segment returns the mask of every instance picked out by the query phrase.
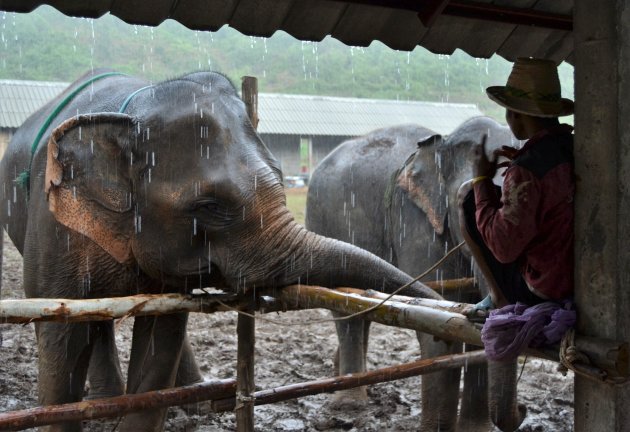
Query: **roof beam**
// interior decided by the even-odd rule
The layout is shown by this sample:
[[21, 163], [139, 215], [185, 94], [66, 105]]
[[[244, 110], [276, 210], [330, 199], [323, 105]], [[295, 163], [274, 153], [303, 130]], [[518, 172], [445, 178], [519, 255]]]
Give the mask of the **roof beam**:
[[573, 20], [571, 15], [557, 14], [530, 9], [499, 6], [487, 3], [454, 1], [432, 0], [345, 0], [345, 3], [367, 5], [412, 11], [418, 13], [424, 25], [425, 19], [430, 25], [440, 11], [444, 15], [521, 25], [525, 25], [559, 30], [572, 31], [573, 27]]
[[431, 27], [437, 17], [442, 14], [449, 2], [449, 0], [425, 0], [422, 5], [423, 10], [418, 12], [418, 16], [424, 26], [428, 28]]

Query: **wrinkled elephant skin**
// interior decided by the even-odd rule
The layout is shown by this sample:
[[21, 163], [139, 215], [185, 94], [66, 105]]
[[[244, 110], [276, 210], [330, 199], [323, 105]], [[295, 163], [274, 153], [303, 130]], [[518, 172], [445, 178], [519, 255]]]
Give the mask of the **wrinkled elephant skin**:
[[[88, 74], [72, 84], [66, 92], [31, 116], [14, 136], [1, 163], [3, 211], [0, 220], [24, 259], [24, 286], [27, 297], [90, 298], [123, 296], [139, 293], [190, 292], [193, 288], [211, 286], [243, 293], [255, 287], [276, 288], [299, 282], [328, 286], [351, 286], [392, 291], [411, 280], [409, 276], [376, 256], [351, 245], [311, 233], [295, 222], [287, 207], [278, 164], [251, 125], [244, 106], [232, 84], [221, 73], [197, 72], [150, 86], [142, 80], [124, 75], [105, 76], [71, 95], [93, 75]], [[39, 402], [45, 405], [81, 400], [87, 373], [102, 396], [122, 391], [111, 323], [37, 323], [36, 330], [39, 355]], [[164, 388], [201, 379], [186, 333], [187, 313], [135, 319], [126, 391], [132, 393]], [[163, 427], [165, 408], [124, 416], [119, 431], [160, 431]], [[29, 191], [14, 184], [15, 177], [30, 168]], [[80, 431], [81, 422], [69, 422], [46, 430]], [[408, 294], [435, 297], [425, 286], [415, 283]], [[46, 123], [41, 137], [30, 156], [34, 139]]]
[[[457, 192], [462, 183], [472, 178], [470, 161], [474, 147], [480, 143], [483, 135], [488, 135], [486, 150], [489, 155], [500, 146], [517, 144], [509, 130], [489, 118], [479, 117], [466, 121], [447, 137], [443, 137], [428, 129], [415, 125], [403, 125], [377, 130], [367, 135], [342, 143], [318, 165], [309, 182], [306, 221], [307, 228], [322, 235], [346, 241], [372, 252], [413, 276], [420, 275], [445, 255], [448, 249], [462, 241], [457, 210]], [[438, 378], [434, 375], [423, 376], [421, 430], [488, 431], [489, 426], [486, 367], [468, 367], [465, 375], [459, 426], [455, 424], [459, 386], [459, 370]], [[428, 278], [447, 279], [473, 275], [469, 252], [465, 249], [447, 260]], [[339, 349], [341, 374], [365, 369], [364, 360], [355, 360], [358, 350], [347, 343]], [[370, 324], [358, 322], [338, 324], [339, 337], [347, 341], [361, 341]], [[450, 296], [455, 301], [476, 302], [480, 296]], [[443, 350], [461, 351], [461, 344], [453, 343]], [[423, 358], [431, 357], [431, 350], [422, 350]], [[494, 182], [500, 184], [502, 178], [499, 174]]]

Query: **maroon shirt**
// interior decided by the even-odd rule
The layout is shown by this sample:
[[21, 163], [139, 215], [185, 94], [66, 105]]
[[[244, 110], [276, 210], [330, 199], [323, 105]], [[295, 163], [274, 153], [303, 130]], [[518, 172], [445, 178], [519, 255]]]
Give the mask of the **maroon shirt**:
[[573, 143], [572, 128], [565, 124], [541, 131], [527, 141], [506, 170], [500, 198], [491, 180], [487, 179], [477, 182], [474, 186], [476, 204], [476, 223], [484, 241], [497, 260], [503, 263], [518, 262], [524, 279], [532, 291], [544, 298], [555, 300], [565, 299], [573, 294], [573, 248], [574, 234], [573, 227], [574, 215], [573, 200], [575, 188], [573, 169]]

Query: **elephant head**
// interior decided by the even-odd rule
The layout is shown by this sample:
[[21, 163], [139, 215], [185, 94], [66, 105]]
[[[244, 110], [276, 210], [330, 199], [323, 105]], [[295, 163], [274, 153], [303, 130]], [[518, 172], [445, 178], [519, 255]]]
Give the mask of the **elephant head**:
[[[454, 243], [460, 243], [463, 239], [460, 228], [457, 207], [458, 190], [463, 183], [472, 178], [472, 166], [471, 159], [475, 147], [480, 146], [483, 135], [487, 135], [486, 151], [489, 158], [493, 157], [492, 153], [503, 145], [514, 143], [515, 139], [509, 129], [486, 117], [469, 119], [449, 135], [445, 137], [436, 134], [418, 142], [418, 150], [409, 157], [404, 166], [398, 173], [396, 183], [426, 215], [436, 234], [441, 235], [445, 233], [447, 225]], [[502, 176], [498, 173], [493, 180], [499, 186], [502, 182]]]

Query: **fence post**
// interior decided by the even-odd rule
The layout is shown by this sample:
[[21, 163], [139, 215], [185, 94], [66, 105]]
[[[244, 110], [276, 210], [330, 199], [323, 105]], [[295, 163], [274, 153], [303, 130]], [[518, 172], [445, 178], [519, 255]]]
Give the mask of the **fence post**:
[[[255, 343], [255, 319], [250, 316], [239, 314], [237, 324], [237, 384], [235, 413], [238, 432], [254, 432], [254, 399], [253, 394], [255, 389], [254, 378], [254, 367], [255, 361], [254, 357]], [[244, 76], [242, 80], [242, 98], [246, 105], [248, 114], [255, 130], [258, 123], [257, 103], [258, 99], [257, 81], [255, 77]], [[253, 314], [255, 309], [252, 304], [246, 311]]]

